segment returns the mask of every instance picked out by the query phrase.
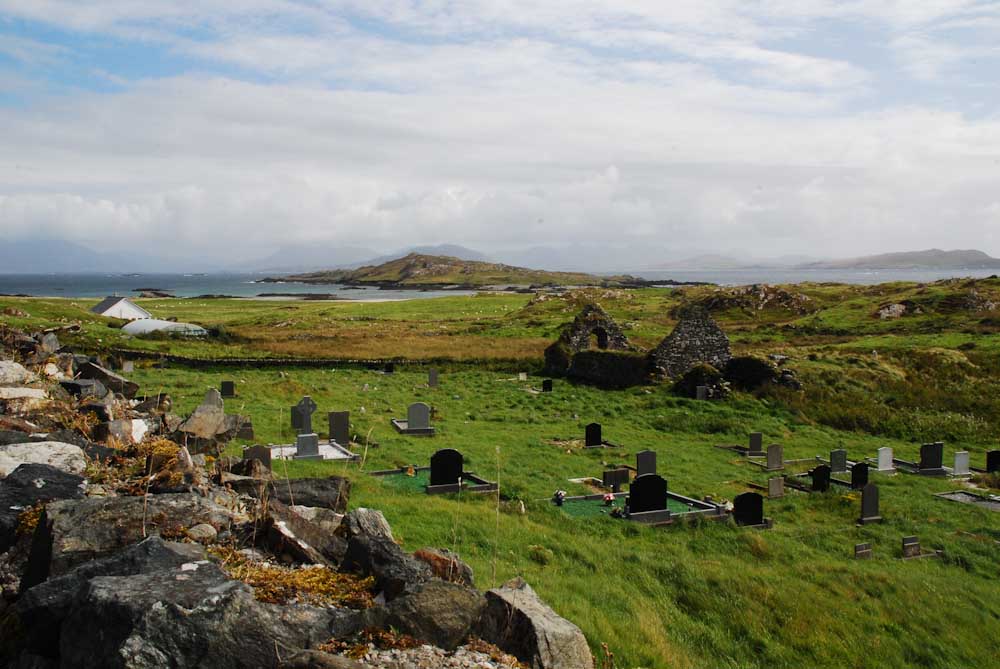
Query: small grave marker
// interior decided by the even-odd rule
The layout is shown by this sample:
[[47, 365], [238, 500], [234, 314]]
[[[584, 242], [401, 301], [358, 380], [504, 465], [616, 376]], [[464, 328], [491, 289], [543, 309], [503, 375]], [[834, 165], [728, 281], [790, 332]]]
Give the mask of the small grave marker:
[[650, 450], [646, 450], [636, 453], [636, 468], [638, 477], [645, 474], [653, 474], [657, 473], [657, 452]]
[[843, 449], [837, 449], [830, 452], [830, 466], [831, 472], [836, 473], [847, 472], [847, 452]]
[[629, 513], [640, 513], [650, 511], [658, 511], [667, 509], [667, 481], [657, 474], [646, 474], [636, 478], [631, 484], [629, 494]]
[[876, 484], [866, 484], [862, 490], [861, 513], [859, 521], [861, 525], [881, 522], [882, 518], [879, 514], [879, 493]]
[[222, 381], [220, 388], [220, 393], [223, 398], [232, 398], [236, 397], [235, 382], [233, 381]]
[[749, 444], [748, 455], [764, 455], [763, 448], [763, 437], [762, 433], [757, 432], [749, 434]]
[[449, 485], [457, 485], [463, 474], [464, 459], [461, 453], [454, 449], [443, 449], [436, 452], [431, 456], [430, 463], [431, 470], [430, 475], [430, 486]]
[[269, 469], [271, 468], [271, 459], [272, 453], [270, 447], [259, 445], [254, 445], [243, 449], [242, 460], [248, 460], [255, 459], [260, 461], [263, 465]]
[[700, 401], [704, 401], [708, 399], [708, 386], [696, 386], [696, 400]]
[[542, 392], [548, 393], [552, 392], [553, 388], [553, 379], [544, 379], [542, 383]]
[[882, 447], [878, 449], [878, 469], [877, 471], [885, 473], [895, 471], [893, 460], [893, 449], [890, 447]]
[[743, 526], [758, 526], [764, 524], [763, 503], [763, 497], [759, 494], [755, 492], [746, 492], [735, 497], [733, 501], [734, 505], [733, 510], [733, 515], [737, 524]]
[[812, 480], [811, 490], [819, 492], [825, 492], [829, 489], [830, 483], [830, 477], [831, 471], [830, 467], [824, 464], [821, 464], [814, 468], [810, 473]]
[[521, 381], [527, 381], [528, 379], [528, 374], [525, 372], [519, 372], [518, 375], [518, 380]]
[[329, 412], [328, 417], [329, 432], [330, 440], [335, 442], [343, 446], [347, 446], [350, 442], [350, 411], [338, 411], [336, 412]]
[[865, 463], [856, 463], [851, 469], [851, 488], [855, 490], [863, 489], [867, 484], [868, 486], [870, 469], [869, 465]]
[[870, 543], [862, 543], [860, 544], [856, 544], [854, 548], [854, 555], [855, 559], [871, 559], [873, 555], [872, 549]]
[[968, 451], [957, 451], [954, 456], [954, 460], [953, 475], [958, 476], [966, 476], [970, 474], [970, 459]]
[[986, 457], [986, 469], [987, 473], [992, 473], [1000, 471], [1000, 450], [992, 450], [987, 452]]
[[437, 368], [431, 368], [428, 372], [428, 386], [431, 388], [437, 388], [439, 383], [438, 372]]
[[319, 451], [319, 439], [317, 434], [313, 433], [304, 433], [298, 435], [296, 439], [296, 450], [295, 459], [323, 459]]
[[589, 423], [585, 429], [585, 447], [599, 447], [603, 445], [602, 432], [602, 426], [598, 423]]
[[430, 408], [426, 403], [420, 402], [411, 404], [408, 408], [407, 417], [407, 425], [408, 429], [426, 429], [430, 427]]
[[783, 448], [780, 444], [773, 444], [768, 446], [766, 468], [769, 471], [776, 471], [784, 469]]
[[922, 553], [918, 537], [914, 536], [902, 537], [902, 555], [904, 559], [918, 557], [920, 557]]
[[771, 499], [776, 499], [784, 496], [784, 478], [779, 476], [768, 479], [768, 497]]
[[603, 471], [602, 484], [605, 488], [610, 488], [615, 493], [620, 492], [621, 486], [629, 482], [629, 470], [624, 468], [608, 470]]
[[134, 373], [134, 361], [127, 360], [122, 362], [122, 373]]

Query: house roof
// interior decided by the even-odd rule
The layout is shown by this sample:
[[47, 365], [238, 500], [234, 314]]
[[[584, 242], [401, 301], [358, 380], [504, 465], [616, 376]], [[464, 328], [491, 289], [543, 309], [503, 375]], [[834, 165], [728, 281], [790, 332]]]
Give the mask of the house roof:
[[125, 302], [129, 307], [137, 312], [144, 314], [141, 318], [150, 318], [152, 314], [130, 301], [127, 297], [115, 296], [105, 298], [91, 309], [92, 313], [103, 315], [120, 303]]

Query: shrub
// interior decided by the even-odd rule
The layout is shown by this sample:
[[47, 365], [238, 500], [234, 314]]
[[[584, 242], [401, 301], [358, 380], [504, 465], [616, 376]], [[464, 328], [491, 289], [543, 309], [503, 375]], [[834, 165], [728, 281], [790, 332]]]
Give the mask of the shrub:
[[743, 356], [730, 359], [725, 368], [723, 374], [724, 378], [739, 390], [752, 391], [774, 380], [778, 376], [778, 372], [774, 365], [768, 361], [754, 356]]

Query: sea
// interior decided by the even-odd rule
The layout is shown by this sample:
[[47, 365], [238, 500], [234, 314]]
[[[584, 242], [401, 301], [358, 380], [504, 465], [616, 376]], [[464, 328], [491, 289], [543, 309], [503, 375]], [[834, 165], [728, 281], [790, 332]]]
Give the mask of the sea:
[[[283, 294], [273, 299], [328, 293], [332, 299], [363, 301], [383, 301], [473, 294], [474, 291], [402, 290], [290, 283], [259, 283], [264, 275], [231, 273], [193, 274], [140, 274], [86, 273], [82, 274], [0, 274], [0, 295], [26, 295], [44, 297], [76, 297], [135, 296], [144, 289], [167, 292], [177, 297], [194, 297], [206, 295], [221, 295], [244, 298], [258, 298], [265, 294]], [[925, 283], [942, 279], [962, 277], [980, 278], [998, 274], [997, 270], [969, 269], [935, 270], [931, 269], [863, 270], [746, 269], [733, 270], [627, 270], [610, 274], [625, 273], [651, 281], [707, 282], [722, 285], [735, 285], [816, 282], [828, 282], [865, 285], [901, 281]]]

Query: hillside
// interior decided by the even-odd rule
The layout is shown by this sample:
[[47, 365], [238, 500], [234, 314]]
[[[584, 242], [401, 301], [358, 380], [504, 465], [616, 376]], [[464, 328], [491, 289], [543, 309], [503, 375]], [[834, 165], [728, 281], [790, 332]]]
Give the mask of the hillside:
[[1000, 259], [992, 257], [981, 251], [975, 250], [958, 250], [946, 251], [938, 249], [930, 249], [922, 251], [889, 253], [850, 259], [817, 262], [800, 265], [799, 269], [908, 269], [912, 268], [959, 269], [1000, 269]]
[[371, 285], [401, 287], [450, 286], [470, 287], [524, 285], [597, 285], [631, 283], [631, 277], [601, 277], [584, 273], [558, 272], [530, 269], [497, 263], [461, 259], [454, 257], [412, 253], [406, 256], [377, 265], [366, 266], [353, 270], [333, 270], [291, 275], [277, 279], [271, 278], [263, 280], [269, 282], [280, 281], [319, 284]]

